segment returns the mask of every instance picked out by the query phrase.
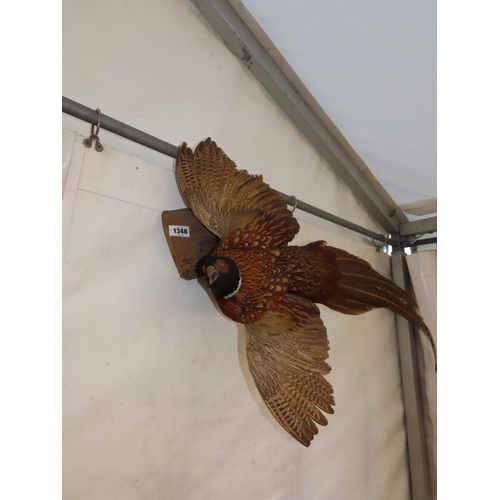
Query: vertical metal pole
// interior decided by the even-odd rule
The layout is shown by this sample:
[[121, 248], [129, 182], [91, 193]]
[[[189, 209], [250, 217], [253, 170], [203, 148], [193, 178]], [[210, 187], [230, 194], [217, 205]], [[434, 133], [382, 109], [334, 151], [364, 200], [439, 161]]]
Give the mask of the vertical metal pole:
[[[423, 417], [422, 397], [419, 374], [415, 335], [409, 322], [397, 315], [397, 333], [398, 337], [404, 402], [411, 487], [413, 500], [428, 500], [432, 499], [430, 475]], [[391, 259], [393, 278], [394, 282], [402, 288], [408, 290], [408, 286], [405, 255], [403, 250], [397, 250], [392, 253]]]

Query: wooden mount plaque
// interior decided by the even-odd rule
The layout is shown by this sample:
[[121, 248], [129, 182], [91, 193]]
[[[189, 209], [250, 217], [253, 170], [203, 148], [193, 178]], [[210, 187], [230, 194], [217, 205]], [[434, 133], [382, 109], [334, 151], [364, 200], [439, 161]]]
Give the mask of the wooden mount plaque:
[[209, 231], [195, 218], [190, 209], [186, 208], [172, 211], [166, 211], [162, 213], [162, 222], [165, 235], [175, 264], [178, 270], [180, 277], [187, 280], [196, 279], [202, 275], [201, 270], [199, 267], [200, 261], [209, 255], [218, 243], [219, 238]]

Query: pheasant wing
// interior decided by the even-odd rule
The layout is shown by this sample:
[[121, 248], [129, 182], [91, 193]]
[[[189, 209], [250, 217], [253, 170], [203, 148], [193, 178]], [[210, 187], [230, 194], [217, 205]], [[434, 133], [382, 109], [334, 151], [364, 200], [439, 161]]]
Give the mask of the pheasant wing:
[[276, 309], [268, 310], [259, 322], [246, 325], [247, 335], [247, 354], [250, 370], [258, 390], [268, 408], [282, 427], [303, 445], [308, 446], [318, 431], [315, 422], [321, 425], [327, 425], [327, 420], [320, 410], [330, 414], [334, 413], [333, 389], [323, 376], [330, 372], [331, 368], [325, 361], [328, 356], [329, 345], [324, 324], [319, 316], [319, 309], [315, 304], [301, 297], [287, 294], [277, 305]]
[[175, 171], [178, 188], [186, 204], [205, 227], [220, 238], [231, 238], [239, 229], [239, 234], [252, 233], [259, 236], [259, 243], [276, 247], [291, 241], [299, 229], [299, 224], [278, 194], [263, 182], [262, 176], [250, 175], [246, 170], [238, 170], [234, 162], [209, 138], [197, 145], [194, 152], [184, 143], [179, 147]]

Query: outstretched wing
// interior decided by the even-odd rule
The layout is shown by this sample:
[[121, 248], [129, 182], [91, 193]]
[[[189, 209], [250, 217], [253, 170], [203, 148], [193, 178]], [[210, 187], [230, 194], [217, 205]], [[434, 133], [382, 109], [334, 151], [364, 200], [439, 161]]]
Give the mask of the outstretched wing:
[[288, 209], [286, 204], [275, 191], [263, 182], [262, 176], [249, 175], [246, 170], [238, 170], [234, 162], [225, 155], [215, 142], [209, 138], [197, 145], [194, 152], [183, 143], [178, 152], [175, 172], [177, 184], [184, 201], [201, 223], [220, 238], [230, 238], [239, 229], [241, 234], [248, 233], [258, 234], [261, 243], [275, 247], [283, 245], [292, 240], [299, 229], [299, 224]]
[[282, 427], [303, 445], [308, 446], [318, 431], [314, 421], [321, 425], [327, 425], [327, 420], [320, 410], [330, 414], [334, 413], [333, 389], [323, 376], [332, 370], [325, 361], [328, 356], [329, 345], [324, 324], [319, 316], [319, 309], [315, 304], [301, 297], [288, 294], [278, 304], [276, 309], [267, 311], [260, 321], [246, 326], [247, 334], [247, 354], [250, 370], [258, 390], [268, 408]]

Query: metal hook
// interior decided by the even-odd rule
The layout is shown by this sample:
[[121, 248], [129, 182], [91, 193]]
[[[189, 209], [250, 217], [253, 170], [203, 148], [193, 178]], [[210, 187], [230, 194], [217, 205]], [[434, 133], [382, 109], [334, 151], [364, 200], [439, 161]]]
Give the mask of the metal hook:
[[101, 112], [99, 108], [96, 109], [97, 115], [97, 129], [93, 123], [91, 129], [91, 135], [87, 139], [83, 140], [83, 145], [88, 148], [91, 148], [94, 138], [96, 142], [95, 147], [96, 152], [103, 152], [103, 147], [99, 139], [98, 135], [100, 130], [101, 122]]
[[290, 211], [293, 213], [297, 207], [297, 202], [298, 204], [296, 197], [292, 195], [291, 197], [294, 203], [294, 206], [292, 210]]
[[96, 109], [97, 115], [97, 126], [96, 135], [98, 135], [100, 130], [101, 122], [101, 112], [99, 108]]
[[[372, 246], [375, 247], [376, 252], [379, 253], [382, 249], [384, 245], [385, 244], [378, 241], [377, 241], [373, 238], [362, 238], [363, 241]], [[385, 245], [387, 245], [387, 238], [385, 237], [386, 242]]]
[[92, 124], [91, 127], [91, 135], [87, 139], [83, 140], [83, 145], [88, 148], [90, 148], [92, 145], [94, 137], [94, 124]]
[[103, 147], [101, 143], [100, 142], [98, 135], [100, 130], [101, 122], [101, 112], [99, 108], [96, 109], [97, 115], [97, 127], [96, 132], [94, 136], [95, 140], [96, 140], [95, 149], [98, 153], [103, 151]]

